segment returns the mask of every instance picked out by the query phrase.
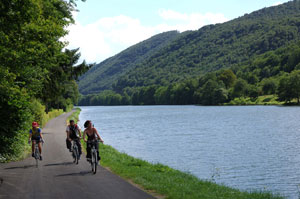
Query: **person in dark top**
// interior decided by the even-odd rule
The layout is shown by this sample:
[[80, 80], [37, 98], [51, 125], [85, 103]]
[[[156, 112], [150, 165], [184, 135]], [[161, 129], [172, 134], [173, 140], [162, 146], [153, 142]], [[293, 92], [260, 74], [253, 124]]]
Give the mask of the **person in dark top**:
[[77, 124], [75, 124], [74, 120], [69, 120], [70, 124], [68, 125], [66, 129], [67, 137], [66, 141], [67, 147], [71, 153], [72, 151], [71, 142], [73, 139], [76, 143], [78, 147], [79, 155], [83, 154], [82, 153], [82, 150], [80, 141], [81, 135], [81, 130]]
[[[87, 141], [87, 155], [86, 157], [89, 162], [91, 158], [91, 146], [92, 148], [91, 142], [94, 141], [99, 140], [103, 143], [104, 142], [100, 136], [97, 130], [93, 126], [91, 121], [89, 120], [87, 120], [84, 124], [85, 129], [83, 134], [83, 138], [86, 143]], [[99, 146], [98, 142], [95, 142], [97, 151], [98, 160], [100, 160], [99, 151]], [[87, 140], [86, 138], [87, 135]]]

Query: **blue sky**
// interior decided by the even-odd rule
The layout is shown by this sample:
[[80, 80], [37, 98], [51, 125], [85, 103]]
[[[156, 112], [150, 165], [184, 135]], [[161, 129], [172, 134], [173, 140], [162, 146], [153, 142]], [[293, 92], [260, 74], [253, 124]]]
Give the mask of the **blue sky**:
[[174, 0], [111, 0], [107, 1], [99, 0], [86, 0], [86, 2], [77, 1], [79, 12], [74, 12], [75, 24], [69, 27], [69, 35], [65, 38], [69, 43], [68, 48], [79, 48], [83, 58], [89, 63], [95, 62], [98, 63], [143, 40], [147, 39], [156, 34], [171, 30], [177, 30], [181, 32], [187, 30], [196, 30], [205, 25], [219, 23], [227, 21], [262, 8], [276, 5], [287, 2], [289, 0], [211, 0], [207, 1], [197, 0], [186, 0], [182, 1]]

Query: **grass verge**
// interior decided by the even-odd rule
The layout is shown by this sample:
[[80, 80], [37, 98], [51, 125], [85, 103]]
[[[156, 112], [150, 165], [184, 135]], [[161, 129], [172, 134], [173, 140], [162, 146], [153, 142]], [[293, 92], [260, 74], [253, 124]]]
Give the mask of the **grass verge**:
[[259, 97], [255, 99], [248, 97], [246, 97], [236, 98], [232, 100], [228, 103], [223, 104], [226, 105], [284, 105], [284, 102], [281, 102], [277, 100], [277, 96], [273, 95], [266, 95], [264, 96], [259, 96]]
[[[119, 152], [111, 146], [100, 144], [101, 165], [110, 169], [111, 171], [125, 179], [130, 181], [142, 187], [142, 188], [150, 193], [156, 193], [164, 196], [164, 198], [173, 199], [196, 199], [200, 198], [207, 199], [280, 199], [284, 197], [267, 192], [248, 192], [242, 191], [221, 185], [208, 181], [201, 180], [190, 174], [182, 172], [161, 164], [152, 164], [146, 161], [132, 157], [124, 153]], [[80, 112], [78, 108], [68, 120], [73, 118], [76, 122]]]

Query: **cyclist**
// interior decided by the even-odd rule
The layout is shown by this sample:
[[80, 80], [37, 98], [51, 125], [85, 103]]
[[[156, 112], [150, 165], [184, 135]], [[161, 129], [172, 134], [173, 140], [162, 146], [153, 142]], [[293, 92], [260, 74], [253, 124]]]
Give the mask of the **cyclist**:
[[[87, 120], [84, 124], [85, 129], [84, 131], [83, 138], [85, 142], [87, 142], [87, 155], [86, 157], [89, 162], [91, 159], [91, 149], [92, 147], [90, 142], [98, 139], [99, 140], [103, 143], [104, 142], [100, 136], [98, 132], [94, 126], [93, 126], [91, 121], [89, 120]], [[99, 146], [98, 142], [95, 142], [97, 152], [98, 160], [98, 161], [100, 160], [99, 151]], [[89, 138], [86, 140], [85, 136], [86, 136]]]
[[82, 154], [82, 150], [80, 141], [81, 135], [81, 131], [80, 127], [76, 124], [75, 124], [74, 120], [70, 120], [69, 123], [70, 123], [67, 127], [66, 129], [67, 135], [66, 143], [68, 148], [70, 152], [72, 152], [71, 147], [71, 141], [74, 140], [78, 146], [79, 158], [80, 160], [80, 155]]
[[41, 129], [37, 126], [39, 126], [37, 122], [32, 122], [32, 129], [30, 129], [29, 134], [29, 139], [28, 143], [30, 144], [31, 140], [32, 142], [32, 157], [34, 157], [34, 147], [35, 143], [38, 143], [38, 146], [40, 154], [40, 160], [42, 160], [42, 153], [41, 142], [45, 142], [43, 140]]

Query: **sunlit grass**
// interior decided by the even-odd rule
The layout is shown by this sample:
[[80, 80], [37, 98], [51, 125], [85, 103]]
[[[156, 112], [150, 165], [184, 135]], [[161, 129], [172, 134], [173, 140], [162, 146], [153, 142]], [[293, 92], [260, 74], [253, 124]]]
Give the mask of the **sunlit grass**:
[[176, 198], [180, 199], [189, 198], [207, 198], [250, 199], [282, 198], [280, 196], [265, 192], [244, 192], [224, 186], [208, 181], [201, 180], [190, 174], [182, 172], [161, 164], [152, 164], [146, 161], [135, 158], [123, 153], [119, 152], [110, 146], [106, 145], [100, 145], [100, 154], [102, 158], [101, 165], [110, 168], [110, 170], [124, 178], [132, 180], [135, 183], [141, 185], [144, 189], [154, 191], [169, 198]]
[[246, 97], [236, 98], [232, 100], [228, 103], [224, 104], [227, 105], [284, 105], [284, 102], [279, 102], [276, 95], [265, 95], [263, 96], [259, 96], [259, 97], [255, 99], [248, 97]]

